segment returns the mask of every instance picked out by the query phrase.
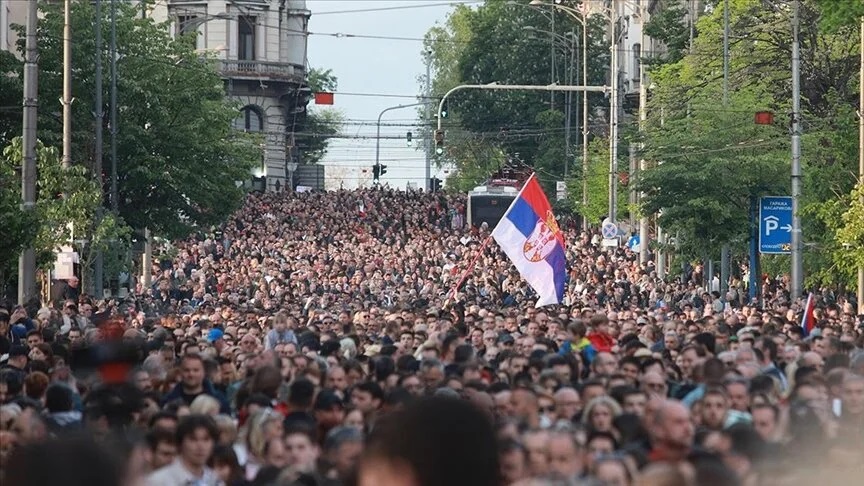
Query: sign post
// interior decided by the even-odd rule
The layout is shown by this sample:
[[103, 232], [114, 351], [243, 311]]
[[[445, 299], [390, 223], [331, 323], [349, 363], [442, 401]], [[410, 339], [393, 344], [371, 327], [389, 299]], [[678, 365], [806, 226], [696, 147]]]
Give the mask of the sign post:
[[759, 253], [764, 254], [790, 254], [792, 243], [792, 222], [793, 218], [792, 203], [792, 198], [787, 196], [767, 196], [760, 198], [759, 213]]

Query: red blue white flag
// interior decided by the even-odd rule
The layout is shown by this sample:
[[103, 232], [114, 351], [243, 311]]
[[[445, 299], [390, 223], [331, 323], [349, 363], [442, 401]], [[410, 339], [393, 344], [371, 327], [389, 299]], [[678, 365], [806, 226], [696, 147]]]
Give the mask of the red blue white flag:
[[537, 180], [536, 175], [532, 174], [493, 231], [491, 235], [507, 255], [523, 277], [538, 294], [537, 307], [561, 303], [564, 296], [566, 276], [566, 263], [564, 239], [553, 213], [549, 202]]

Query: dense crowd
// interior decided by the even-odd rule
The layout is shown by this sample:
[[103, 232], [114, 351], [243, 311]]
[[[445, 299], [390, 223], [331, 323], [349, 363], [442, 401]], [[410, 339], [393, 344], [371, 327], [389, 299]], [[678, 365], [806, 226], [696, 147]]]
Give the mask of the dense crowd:
[[5, 485], [321, 485], [402, 486], [546, 484], [664, 485], [855, 484], [864, 474], [864, 326], [854, 301], [834, 289], [817, 289], [813, 331], [800, 327], [803, 302], [790, 299], [782, 278], [762, 278], [762, 299], [748, 300], [744, 267], [721, 296], [697, 265], [666, 281], [627, 248], [601, 249], [599, 236], [563, 219], [568, 275], [563, 305], [534, 308], [535, 296], [494, 243], [482, 246], [492, 228], [467, 226], [465, 197], [375, 188], [369, 190], [250, 195], [243, 208], [223, 226], [165, 247], [152, 270], [152, 287], [139, 286], [130, 298], [100, 301], [81, 292], [77, 279], [70, 280], [57, 302], [9, 304], [0, 309], [0, 481]]

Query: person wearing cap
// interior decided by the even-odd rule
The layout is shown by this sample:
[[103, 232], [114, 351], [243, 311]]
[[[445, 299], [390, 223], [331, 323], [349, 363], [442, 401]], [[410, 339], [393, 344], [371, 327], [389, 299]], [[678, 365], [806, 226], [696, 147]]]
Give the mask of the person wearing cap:
[[334, 390], [326, 389], [319, 391], [316, 397], [313, 408], [313, 413], [318, 429], [318, 436], [322, 438], [327, 436], [328, 432], [342, 423], [345, 414], [343, 401]]
[[29, 349], [24, 345], [13, 345], [10, 349], [6, 362], [0, 366], [0, 370], [4, 370], [8, 369], [23, 374], [27, 367], [28, 361]]

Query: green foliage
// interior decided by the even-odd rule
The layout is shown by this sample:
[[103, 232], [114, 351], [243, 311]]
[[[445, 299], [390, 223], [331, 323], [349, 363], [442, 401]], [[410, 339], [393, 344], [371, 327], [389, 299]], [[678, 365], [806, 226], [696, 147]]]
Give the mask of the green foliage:
[[672, 0], [666, 2], [666, 6], [656, 14], [651, 16], [645, 26], [644, 33], [653, 39], [660, 42], [667, 48], [665, 54], [651, 53], [646, 58], [646, 62], [654, 65], [679, 62], [687, 54], [690, 38], [690, 31], [689, 26], [685, 19], [687, 14], [687, 3], [682, 0]]
[[[327, 152], [329, 141], [333, 136], [338, 135], [344, 119], [344, 114], [338, 110], [331, 108], [321, 108], [308, 111], [303, 134], [296, 135], [296, 142], [299, 148], [303, 150], [303, 163], [312, 164], [319, 162]], [[321, 70], [313, 68], [308, 72], [308, 82], [312, 92], [333, 92], [337, 90], [338, 80], [331, 69]]]
[[[574, 175], [567, 183], [568, 193], [568, 198], [574, 211], [584, 217], [592, 225], [600, 224], [609, 213], [608, 201], [609, 197], [609, 139], [598, 138], [589, 143], [589, 156], [586, 174], [581, 165], [573, 171]], [[587, 188], [588, 198], [588, 206], [582, 205], [583, 185]], [[619, 191], [619, 218], [623, 209], [621, 196], [626, 191]], [[626, 197], [622, 200], [626, 203]]]
[[[425, 49], [430, 53], [433, 71], [432, 92], [439, 96], [457, 85], [497, 82], [504, 84], [548, 85], [553, 68], [550, 48], [553, 39], [546, 31], [551, 29], [550, 15], [555, 15], [555, 81], [566, 85], [571, 59], [570, 42], [560, 36], [572, 34], [581, 39], [581, 24], [559, 11], [528, 6], [528, 1], [513, 2], [489, 1], [476, 8], [457, 6], [443, 25], [435, 25], [426, 35]], [[535, 167], [546, 183], [562, 177], [564, 164], [564, 93], [556, 93], [552, 98], [548, 92], [532, 91], [493, 91], [463, 90], [450, 97], [450, 114], [444, 125], [447, 135], [448, 154], [438, 162], [452, 162], [457, 168], [456, 175], [475, 174], [478, 163], [470, 154], [477, 152], [507, 155], [496, 159], [515, 158]], [[603, 39], [605, 22], [598, 16], [589, 20], [588, 71], [588, 84], [603, 84], [609, 53]], [[595, 107], [609, 104], [601, 94], [591, 94], [588, 102]], [[453, 148], [458, 144], [469, 144], [470, 148]], [[574, 136], [574, 148], [580, 137]], [[574, 68], [582, 66], [579, 61]], [[488, 146], [479, 150], [481, 144]]]
[[864, 2], [857, 1], [853, 0], [849, 1], [829, 0], [813, 0], [821, 12], [821, 26], [832, 32], [844, 26], [857, 26], [864, 15]]
[[859, 182], [855, 187], [849, 198], [844, 201], [848, 204], [842, 215], [842, 225], [837, 229], [836, 234], [837, 240], [842, 246], [842, 252], [847, 257], [843, 260], [856, 267], [864, 266], [864, 183]]
[[[719, 245], [725, 242], [743, 250], [747, 229], [747, 202], [750, 195], [788, 194], [790, 181], [788, 131], [790, 105], [791, 11], [782, 0], [730, 0], [730, 96], [727, 107], [721, 104], [723, 13], [719, 7], [699, 19], [692, 54], [684, 53], [680, 60], [653, 68], [645, 157], [654, 165], [639, 182], [648, 193], [643, 208], [648, 213], [662, 209], [661, 222], [672, 231], [680, 230], [682, 249], [688, 257], [700, 257], [706, 251], [715, 255]], [[857, 169], [858, 25], [857, 11], [842, 10], [848, 2], [803, 0], [801, 11], [801, 90], [803, 114], [802, 158], [803, 172], [802, 220], [806, 285], [851, 283], [854, 266], [837, 238], [849, 203]], [[753, 113], [760, 110], [774, 111], [776, 119], [772, 127], [753, 125]], [[809, 29], [803, 26], [818, 25], [831, 24], [831, 29]], [[836, 18], [852, 18], [849, 22], [835, 22]], [[777, 258], [777, 266], [787, 260]]]
[[[118, 98], [117, 158], [120, 217], [133, 228], [149, 227], [154, 233], [173, 238], [187, 235], [194, 228], [220, 223], [241, 203], [244, 192], [234, 182], [248, 179], [251, 168], [260, 162], [260, 146], [250, 143], [249, 136], [230, 130], [240, 108], [226, 99], [224, 84], [216, 69], [216, 61], [196, 51], [190, 36], [173, 40], [168, 24], [142, 18], [135, 4], [117, 2]], [[73, 164], [93, 169], [93, 116], [95, 40], [93, 25], [94, 14], [91, 2], [77, 1], [72, 4], [71, 18], [73, 37]], [[41, 14], [38, 33], [40, 52], [39, 98], [40, 102], [39, 137], [49, 146], [60, 146], [62, 135], [61, 107], [55, 103], [62, 91], [62, 4], [40, 3]], [[108, 144], [109, 58], [107, 35], [110, 29], [108, 8], [103, 8], [103, 36], [106, 40], [102, 54], [106, 127], [103, 168], [110, 167]], [[18, 50], [24, 51], [22, 35]]]
[[[87, 264], [91, 261], [95, 250], [105, 251], [110, 243], [128, 241], [130, 230], [123, 222], [109, 214], [102, 218], [98, 224], [93, 224], [102, 201], [102, 196], [98, 185], [85, 167], [76, 166], [63, 170], [57, 149], [38, 142], [36, 147], [38, 176], [37, 183], [37, 203], [34, 212], [25, 212], [11, 203], [21, 199], [20, 184], [3, 186], [0, 195], [0, 210], [10, 238], [4, 238], [4, 244], [0, 249], [0, 259], [3, 263], [0, 274], [8, 276], [14, 273], [12, 266], [17, 262], [17, 255], [27, 244], [32, 244], [36, 250], [38, 267], [47, 270], [53, 266], [55, 251], [75, 239], [77, 249]], [[23, 163], [23, 146], [21, 137], [16, 137], [4, 148], [0, 162], [0, 171], [4, 176], [13, 174]], [[2, 180], [16, 181], [14, 176]], [[83, 248], [79, 243], [86, 239], [86, 244]]]

